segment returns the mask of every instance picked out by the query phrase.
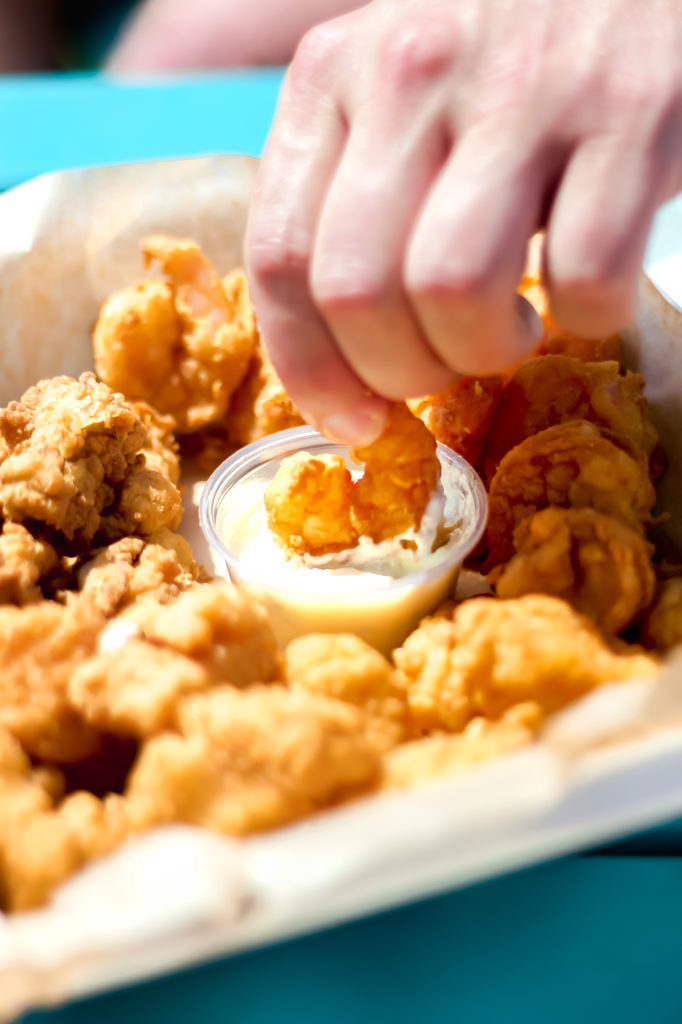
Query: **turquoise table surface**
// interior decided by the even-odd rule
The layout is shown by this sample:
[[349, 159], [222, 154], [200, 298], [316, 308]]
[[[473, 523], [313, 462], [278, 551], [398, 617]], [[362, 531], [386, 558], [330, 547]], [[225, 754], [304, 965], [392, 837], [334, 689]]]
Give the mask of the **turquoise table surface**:
[[[587, 856], [560, 861], [317, 935], [216, 963], [61, 1009], [27, 1016], [24, 1024], [73, 1024], [150, 1021], [252, 1024], [286, 1021], [309, 1023], [461, 1021], [465, 1024], [643, 1024], [678, 1024], [682, 1019], [682, 978], [679, 935], [682, 916], [682, 859], [682, 823], [678, 822]], [[257, 155], [261, 152], [275, 107], [283, 72], [273, 71], [118, 84], [97, 76], [0, 78], [0, 123], [4, 142], [0, 154], [0, 188], [9, 187], [37, 174], [63, 168], [231, 151]]]

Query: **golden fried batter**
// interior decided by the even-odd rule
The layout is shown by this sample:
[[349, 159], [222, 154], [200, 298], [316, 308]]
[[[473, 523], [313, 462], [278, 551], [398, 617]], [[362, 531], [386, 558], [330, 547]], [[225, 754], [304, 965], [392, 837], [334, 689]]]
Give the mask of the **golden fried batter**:
[[180, 471], [179, 445], [174, 436], [175, 422], [173, 416], [160, 414], [146, 402], [136, 400], [132, 405], [147, 429], [146, 438], [141, 450], [140, 462], [145, 468], [158, 470], [174, 484], [179, 483]]
[[165, 528], [147, 538], [128, 536], [96, 552], [92, 558], [78, 570], [79, 589], [108, 619], [143, 596], [151, 593], [160, 604], [168, 604], [200, 577], [200, 569], [193, 557], [190, 546], [184, 538]]
[[338, 699], [361, 708], [367, 716], [363, 731], [372, 746], [382, 753], [409, 737], [411, 730], [410, 716], [405, 694], [390, 663], [376, 650], [358, 637], [350, 634], [309, 634], [291, 641], [284, 653], [284, 678], [293, 690], [300, 689]]
[[451, 387], [436, 395], [407, 401], [409, 409], [422, 420], [436, 439], [459, 454], [475, 467], [480, 467], [483, 449], [497, 403], [504, 387], [503, 377], [460, 377]]
[[42, 905], [56, 887], [89, 862], [110, 852], [130, 835], [130, 827], [125, 803], [121, 797], [112, 794], [101, 801], [89, 792], [77, 792], [67, 797], [58, 808], [43, 810], [28, 817], [12, 821], [0, 839], [0, 895], [9, 911], [25, 910]]
[[482, 763], [511, 753], [532, 743], [534, 736], [533, 728], [518, 718], [515, 707], [497, 720], [492, 722], [482, 717], [472, 718], [461, 733], [434, 735], [403, 744], [388, 753], [384, 759], [383, 789], [403, 789], [439, 778], [461, 774]]
[[0, 535], [0, 604], [13, 604], [21, 606], [41, 600], [43, 596], [40, 586], [42, 580], [57, 569], [60, 563], [59, 557], [54, 547], [45, 541], [35, 537], [21, 525], [13, 523], [4, 523]]
[[616, 362], [584, 363], [563, 354], [532, 358], [521, 366], [504, 388], [492, 418], [485, 455], [485, 471], [488, 479], [492, 478], [503, 456], [512, 448], [530, 436], [556, 424], [577, 420], [585, 420], [596, 424], [604, 435], [622, 446], [634, 456], [649, 459], [659, 439], [649, 417], [647, 402], [643, 395], [644, 381], [641, 375], [632, 373], [621, 375]]
[[577, 508], [590, 507], [619, 519], [639, 531], [647, 520], [655, 499], [655, 494], [645, 465], [602, 436], [597, 427], [585, 421], [574, 421], [550, 427], [528, 438], [511, 450], [502, 460], [490, 486], [488, 531], [489, 567], [508, 560], [514, 554], [513, 531], [523, 519], [550, 505]]
[[185, 695], [225, 683], [241, 686], [270, 681], [279, 676], [280, 662], [274, 638], [264, 613], [228, 584], [202, 584], [181, 594], [171, 604], [161, 605], [155, 593], [149, 594], [130, 607], [123, 617], [114, 618], [100, 637], [99, 653], [74, 670], [69, 689], [70, 700], [88, 722], [98, 729], [122, 735], [144, 738], [174, 726], [178, 701]]
[[266, 489], [264, 498], [269, 528], [278, 544], [286, 550], [299, 554], [321, 555], [354, 547], [358, 542], [358, 536], [351, 520], [351, 505], [353, 490], [352, 476], [342, 457], [328, 454], [314, 455], [307, 452], [299, 452], [283, 460], [275, 476]]
[[634, 648], [620, 654], [611, 649], [593, 624], [561, 599], [543, 595], [529, 595], [512, 600], [478, 597], [458, 606], [451, 621], [443, 618], [426, 619], [394, 654], [395, 662], [403, 677], [412, 711], [418, 725], [425, 730], [438, 729], [459, 732], [478, 714], [495, 720], [514, 705], [528, 701], [536, 702], [543, 716], [551, 713], [603, 683], [653, 676], [657, 670], [656, 660]]
[[147, 401], [160, 412], [174, 416], [179, 433], [197, 431], [225, 415], [230, 398], [245, 374], [256, 344], [257, 329], [244, 274], [237, 270], [223, 283], [197, 245], [190, 241], [153, 236], [141, 243], [146, 265], [157, 259], [170, 281], [145, 281], [117, 293], [104, 302], [93, 336], [96, 369], [102, 379], [131, 398]]
[[502, 598], [512, 598], [531, 593], [551, 594], [562, 598], [591, 619], [605, 632], [615, 634], [621, 633], [652, 600], [655, 582], [651, 561], [652, 548], [640, 534], [618, 520], [590, 509], [547, 508], [523, 520], [514, 531], [515, 555], [503, 570], [497, 581], [497, 595]]
[[359, 534], [369, 536], [375, 543], [394, 537], [412, 527], [418, 529], [429, 501], [440, 480], [440, 465], [436, 452], [436, 441], [424, 424], [412, 414], [404, 403], [390, 402], [386, 425], [378, 439], [369, 445], [351, 450], [353, 459], [365, 467], [362, 476], [355, 482], [352, 503], [353, 520]]
[[682, 642], [682, 577], [671, 577], [661, 583], [654, 602], [642, 625], [641, 631], [643, 642], [661, 652], [667, 652]]
[[186, 822], [236, 836], [283, 825], [373, 787], [379, 779], [380, 760], [362, 734], [362, 715], [359, 710], [324, 697], [270, 686], [241, 691], [225, 686], [181, 702], [179, 714], [182, 735], [164, 734], [145, 743], [126, 790], [135, 824], [146, 826], [166, 822]]
[[70, 702], [68, 694], [69, 681], [76, 667], [95, 651], [99, 634], [105, 621], [99, 612], [87, 602], [76, 600], [65, 606], [47, 600], [24, 608], [0, 607], [0, 725], [13, 734], [30, 754], [47, 761], [67, 763], [84, 759], [98, 749], [100, 737], [83, 719]]
[[20, 400], [0, 410], [0, 501], [5, 519], [17, 522], [29, 521], [62, 534], [69, 541], [91, 541], [99, 527], [102, 511], [113, 504], [117, 489], [121, 487], [137, 460], [138, 454], [146, 439], [146, 428], [132, 407], [88, 372], [76, 380], [62, 376], [41, 382], [27, 391]]

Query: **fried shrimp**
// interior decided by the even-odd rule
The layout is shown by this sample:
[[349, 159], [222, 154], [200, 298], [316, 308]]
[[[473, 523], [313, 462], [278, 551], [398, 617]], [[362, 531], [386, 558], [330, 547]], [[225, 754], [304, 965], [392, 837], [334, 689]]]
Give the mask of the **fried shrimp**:
[[485, 454], [485, 475], [491, 479], [501, 459], [509, 450], [529, 436], [554, 425], [574, 420], [584, 420], [595, 423], [605, 435], [616, 441], [637, 457], [649, 459], [658, 441], [657, 434], [649, 418], [647, 402], [643, 395], [644, 381], [641, 375], [629, 372], [621, 376], [617, 362], [585, 363], [565, 355], [549, 355], [531, 359], [520, 367], [504, 388], [492, 417]]
[[386, 426], [379, 438], [370, 445], [352, 450], [352, 459], [365, 465], [364, 474], [355, 482], [353, 494], [353, 521], [359, 533], [370, 537], [375, 543], [392, 538], [412, 527], [418, 530], [430, 498], [438, 484], [440, 477], [440, 464], [437, 456], [435, 439], [422, 422], [412, 414], [404, 403], [394, 402], [389, 404]]
[[482, 378], [466, 376], [460, 378], [447, 389], [435, 395], [407, 401], [409, 409], [422, 420], [437, 440], [446, 445], [459, 454], [475, 467], [480, 465], [483, 450], [497, 403], [504, 387], [504, 380], [499, 376]]
[[96, 369], [101, 378], [131, 399], [147, 401], [161, 413], [173, 415], [180, 433], [193, 432], [224, 417], [231, 397], [245, 374], [256, 345], [257, 329], [244, 275], [238, 269], [223, 282], [195, 242], [157, 236], [141, 243], [146, 267], [157, 259], [169, 281], [147, 280], [117, 292], [104, 303], [93, 333]]
[[639, 532], [647, 521], [655, 500], [655, 493], [644, 462], [636, 459], [602, 436], [597, 427], [585, 421], [575, 421], [550, 427], [528, 438], [514, 448], [503, 458], [490, 486], [488, 538], [490, 567], [509, 560], [514, 553], [513, 531], [522, 520], [548, 506], [580, 508], [589, 507], [617, 518]]
[[394, 660], [401, 673], [416, 722], [424, 730], [441, 729], [459, 733], [472, 718], [481, 715], [495, 721], [515, 706], [529, 702], [536, 704], [537, 722], [601, 684], [627, 679], [653, 677], [657, 671], [657, 660], [635, 648], [617, 653], [606, 642], [592, 622], [559, 598], [533, 594], [511, 600], [484, 597], [466, 601], [456, 608], [451, 618], [426, 618], [394, 654]]
[[288, 553], [320, 555], [356, 547], [360, 536], [366, 536], [376, 543], [392, 538], [412, 527], [418, 529], [428, 502], [439, 482], [440, 466], [436, 451], [436, 441], [424, 424], [402, 403], [390, 403], [386, 427], [378, 439], [368, 446], [352, 449], [353, 461], [365, 464], [364, 473], [354, 482], [341, 456], [299, 453], [284, 460], [264, 495], [269, 527], [277, 541]]
[[265, 505], [270, 529], [275, 539], [284, 549], [294, 553], [320, 555], [354, 547], [359, 539], [351, 520], [352, 478], [343, 458], [326, 454], [314, 456], [306, 452], [300, 452], [283, 460], [278, 472], [265, 492]]
[[615, 634], [621, 633], [652, 600], [655, 581], [651, 560], [652, 548], [639, 533], [617, 519], [589, 509], [547, 508], [522, 521], [514, 532], [514, 544], [517, 552], [504, 569], [497, 582], [497, 595], [502, 598], [513, 598], [529, 593], [551, 594], [565, 599], [576, 609], [589, 617], [605, 632]]

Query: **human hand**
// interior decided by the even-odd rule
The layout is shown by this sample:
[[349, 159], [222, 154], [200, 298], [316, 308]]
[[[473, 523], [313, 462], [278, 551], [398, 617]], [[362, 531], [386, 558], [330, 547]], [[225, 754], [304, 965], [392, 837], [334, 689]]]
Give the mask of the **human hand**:
[[375, 0], [361, 9], [315, 29], [303, 40], [289, 71], [261, 171], [247, 235], [246, 260], [256, 310], [274, 364], [301, 412], [332, 437], [361, 444], [380, 433], [386, 398], [402, 398], [441, 391], [457, 373], [491, 374], [517, 362], [537, 344], [536, 319], [515, 294], [530, 234], [546, 225], [545, 272], [553, 315], [565, 330], [597, 336], [620, 329], [632, 314], [636, 283], [656, 205], [682, 186], [682, 6], [675, 0], [442, 0]]

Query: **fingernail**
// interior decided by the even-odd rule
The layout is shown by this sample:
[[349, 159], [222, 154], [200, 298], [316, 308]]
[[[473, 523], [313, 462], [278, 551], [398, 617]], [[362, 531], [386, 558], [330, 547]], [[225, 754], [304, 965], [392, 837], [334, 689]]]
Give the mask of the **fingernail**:
[[336, 443], [342, 443], [357, 446], [363, 446], [369, 444], [378, 438], [384, 428], [386, 420], [385, 409], [371, 412], [359, 412], [330, 415], [324, 419], [319, 426], [320, 432]]
[[544, 333], [544, 326], [541, 319], [530, 302], [523, 297], [517, 294], [517, 313], [523, 339], [525, 344], [534, 347], [538, 345], [542, 340]]

